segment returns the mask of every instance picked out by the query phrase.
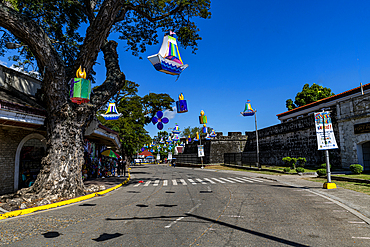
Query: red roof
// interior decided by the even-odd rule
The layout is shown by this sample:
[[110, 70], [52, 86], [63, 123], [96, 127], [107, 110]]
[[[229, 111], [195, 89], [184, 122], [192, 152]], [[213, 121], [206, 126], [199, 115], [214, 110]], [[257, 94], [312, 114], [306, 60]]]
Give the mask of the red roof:
[[148, 156], [153, 156], [153, 154], [147, 150], [142, 151], [144, 152], [139, 153], [139, 155], [143, 155], [147, 157]]
[[[353, 94], [360, 92], [361, 92], [361, 87], [356, 87], [356, 88], [346, 91], [342, 93], [331, 96], [314, 102], [310, 103], [306, 105], [302, 106], [296, 108], [283, 113], [278, 114], [276, 115], [278, 118], [282, 116], [290, 114], [301, 110], [307, 108], [317, 105], [318, 105], [325, 102], [329, 102], [333, 100], [337, 99]], [[370, 89], [370, 83], [363, 85], [363, 90], [368, 89]]]

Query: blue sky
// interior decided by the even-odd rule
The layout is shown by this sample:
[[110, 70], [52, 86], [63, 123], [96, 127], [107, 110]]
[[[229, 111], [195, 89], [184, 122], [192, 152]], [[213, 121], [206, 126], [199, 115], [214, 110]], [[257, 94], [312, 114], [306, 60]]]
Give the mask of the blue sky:
[[[211, 6], [212, 18], [208, 20], [196, 19], [203, 40], [199, 42], [197, 54], [192, 54], [190, 49], [179, 48], [183, 61], [189, 65], [176, 82], [176, 77], [156, 71], [146, 57], [159, 51], [160, 45], [149, 47], [142, 60], [125, 51], [124, 42], [119, 41], [119, 56], [121, 69], [126, 75], [127, 79], [139, 84], [139, 95], [144, 95], [150, 92], [159, 93], [167, 93], [176, 100], [181, 91], [187, 101], [189, 112], [180, 114], [171, 114], [171, 119], [164, 129], [173, 128], [177, 122], [181, 129], [190, 126], [199, 126], [198, 117], [203, 109], [208, 119], [208, 126], [225, 135], [232, 131], [254, 131], [254, 117], [242, 117], [240, 114], [247, 99], [251, 100], [253, 108], [257, 109], [258, 129], [263, 128], [280, 123], [275, 115], [286, 111], [285, 102], [289, 98], [293, 99], [306, 83], [315, 83], [330, 88], [336, 94], [359, 86], [359, 82], [370, 83], [370, 1], [364, 1], [316, 0], [304, 1], [250, 1], [238, 0], [227, 2], [219, 0], [213, 0]], [[101, 55], [98, 61], [102, 64], [97, 69], [97, 81], [105, 81], [104, 62]], [[151, 124], [145, 127], [151, 136], [157, 135], [157, 128]]]

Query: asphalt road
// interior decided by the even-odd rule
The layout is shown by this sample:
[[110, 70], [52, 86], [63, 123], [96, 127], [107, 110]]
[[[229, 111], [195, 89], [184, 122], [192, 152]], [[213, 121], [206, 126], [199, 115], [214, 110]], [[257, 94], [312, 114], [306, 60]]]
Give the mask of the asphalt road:
[[100, 197], [64, 207], [15, 218], [0, 221], [0, 244], [8, 243], [12, 246], [370, 246], [370, 239], [360, 236], [369, 236], [370, 227], [354, 215], [330, 201], [305, 190], [261, 178], [256, 174], [245, 172], [231, 172], [172, 167], [161, 165], [146, 165], [148, 166], [133, 167], [131, 171], [131, 181], [124, 187]]

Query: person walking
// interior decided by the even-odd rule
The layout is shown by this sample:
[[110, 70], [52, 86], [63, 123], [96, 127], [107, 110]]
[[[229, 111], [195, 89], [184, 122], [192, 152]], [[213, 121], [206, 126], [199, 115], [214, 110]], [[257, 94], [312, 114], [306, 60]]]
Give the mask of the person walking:
[[117, 173], [119, 178], [121, 174], [121, 169], [122, 163], [120, 162], [122, 162], [121, 158], [119, 158], [117, 164]]
[[123, 160], [122, 162], [123, 172], [123, 176], [126, 176], [126, 167], [127, 163], [126, 160]]

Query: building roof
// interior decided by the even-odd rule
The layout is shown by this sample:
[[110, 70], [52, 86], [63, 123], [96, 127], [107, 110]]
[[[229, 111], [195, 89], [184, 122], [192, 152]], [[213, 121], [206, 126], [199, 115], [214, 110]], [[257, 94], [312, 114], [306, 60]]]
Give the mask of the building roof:
[[[294, 109], [278, 114], [277, 115], [278, 118], [284, 117], [284, 116], [299, 112], [307, 109], [310, 108], [320, 105], [324, 103], [328, 103], [340, 100], [346, 97], [356, 94], [361, 93], [361, 86], [350, 90], [346, 91], [342, 93], [331, 96], [308, 104], [303, 106], [298, 107]], [[363, 91], [370, 89], [370, 83], [363, 85]]]

